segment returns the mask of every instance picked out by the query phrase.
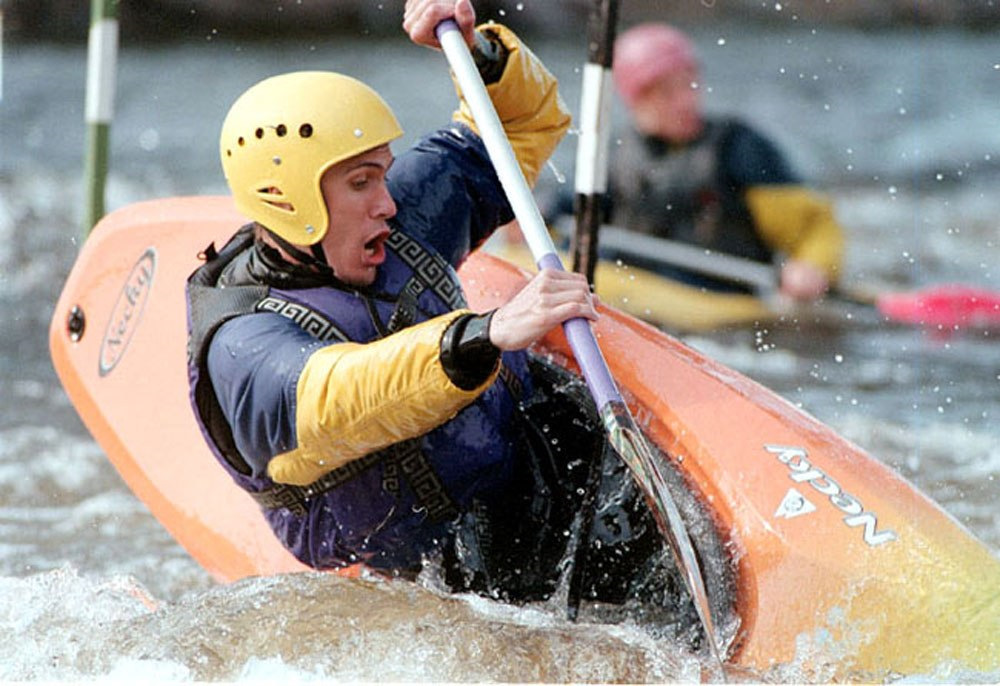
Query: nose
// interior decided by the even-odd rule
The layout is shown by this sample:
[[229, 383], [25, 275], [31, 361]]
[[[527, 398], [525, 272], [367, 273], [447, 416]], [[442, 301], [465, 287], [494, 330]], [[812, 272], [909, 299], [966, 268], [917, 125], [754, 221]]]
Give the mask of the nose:
[[699, 87], [688, 82], [685, 86], [676, 90], [673, 96], [676, 107], [680, 110], [689, 112], [699, 109], [700, 93]]
[[381, 186], [381, 193], [374, 207], [375, 217], [382, 219], [387, 219], [392, 217], [396, 214], [397, 210], [396, 204], [389, 191], [387, 185], [383, 183]]

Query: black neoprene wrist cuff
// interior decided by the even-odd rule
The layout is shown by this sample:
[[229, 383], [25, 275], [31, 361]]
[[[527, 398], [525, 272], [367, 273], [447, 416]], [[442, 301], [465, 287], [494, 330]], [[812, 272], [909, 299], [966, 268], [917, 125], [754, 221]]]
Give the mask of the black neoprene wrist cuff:
[[463, 315], [451, 323], [441, 338], [441, 362], [446, 374], [455, 385], [463, 390], [473, 390], [482, 384], [493, 372], [500, 356], [500, 350], [489, 341], [489, 329], [494, 311], [481, 315]]
[[486, 86], [499, 81], [506, 66], [508, 54], [507, 49], [496, 34], [488, 29], [475, 31], [475, 43], [472, 49], [472, 55], [477, 68]]

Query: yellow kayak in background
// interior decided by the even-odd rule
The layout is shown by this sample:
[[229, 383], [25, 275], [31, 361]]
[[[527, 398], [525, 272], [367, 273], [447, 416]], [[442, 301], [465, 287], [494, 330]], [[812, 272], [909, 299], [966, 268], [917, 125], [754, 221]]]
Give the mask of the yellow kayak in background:
[[[799, 304], [777, 298], [766, 299], [750, 294], [717, 292], [689, 285], [625, 263], [600, 260], [596, 267], [594, 277], [596, 292], [604, 303], [674, 333], [694, 333], [734, 327], [743, 327], [775, 321], [785, 318], [808, 318], [819, 323], [833, 323], [844, 320], [844, 309], [828, 302]], [[490, 252], [525, 269], [534, 270], [534, 261], [526, 245], [514, 243], [491, 245]], [[565, 265], [569, 263], [567, 256], [560, 255]]]

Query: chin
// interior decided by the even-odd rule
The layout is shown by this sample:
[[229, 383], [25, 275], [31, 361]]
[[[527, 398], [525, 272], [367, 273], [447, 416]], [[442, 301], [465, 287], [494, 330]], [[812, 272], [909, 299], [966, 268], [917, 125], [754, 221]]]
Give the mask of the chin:
[[697, 119], [692, 121], [688, 127], [688, 134], [692, 140], [700, 136], [704, 128], [704, 124], [701, 119]]
[[377, 268], [371, 268], [369, 271], [355, 274], [345, 278], [339, 277], [342, 282], [350, 286], [361, 287], [366, 287], [371, 285], [375, 281], [377, 274]]

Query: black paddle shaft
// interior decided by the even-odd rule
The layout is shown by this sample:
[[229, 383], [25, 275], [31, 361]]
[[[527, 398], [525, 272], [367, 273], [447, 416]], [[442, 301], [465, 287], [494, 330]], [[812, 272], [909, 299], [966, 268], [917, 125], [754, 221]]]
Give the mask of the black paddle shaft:
[[[576, 224], [576, 230], [572, 237], [570, 249], [573, 270], [585, 274], [589, 282], [593, 283], [597, 260], [598, 232], [603, 216], [603, 189], [581, 189], [578, 185], [574, 203]], [[606, 71], [611, 69], [615, 36], [618, 18], [618, 0], [594, 0], [588, 20], [588, 64], [597, 66]]]

